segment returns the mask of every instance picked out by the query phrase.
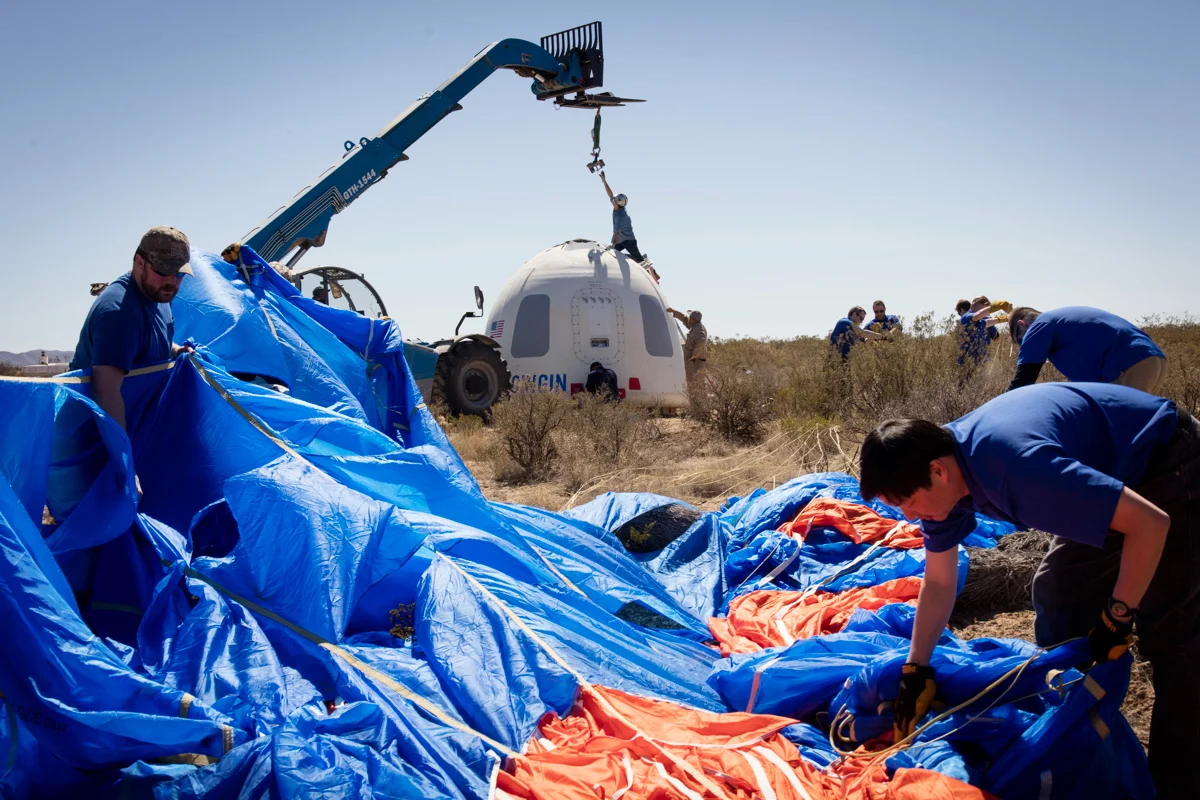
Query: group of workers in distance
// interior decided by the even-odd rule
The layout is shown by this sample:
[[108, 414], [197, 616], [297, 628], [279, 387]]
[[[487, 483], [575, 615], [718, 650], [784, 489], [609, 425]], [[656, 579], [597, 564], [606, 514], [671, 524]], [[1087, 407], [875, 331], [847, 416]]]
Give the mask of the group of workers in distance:
[[[920, 419], [894, 419], [882, 423], [864, 439], [860, 456], [861, 493], [865, 500], [880, 498], [920, 524], [927, 556], [910, 650], [895, 695], [895, 741], [910, 737], [938, 693], [934, 649], [957, 599], [958, 545], [975, 529], [977, 513], [1055, 535], [1033, 581], [1036, 642], [1047, 648], [1086, 636], [1088, 655], [1080, 669], [1121, 657], [1131, 645], [1136, 626], [1141, 652], [1152, 664], [1155, 701], [1150, 730], [1149, 763], [1159, 798], [1200, 797], [1200, 497], [1200, 426], [1187, 410], [1158, 395], [1168, 366], [1163, 352], [1141, 329], [1115, 314], [1084, 306], [1043, 311], [975, 298], [959, 320], [984, 347], [1002, 321], [1019, 350], [1016, 372], [1006, 392], [946, 426]], [[1035, 383], [1046, 362], [1053, 364], [1069, 382]], [[964, 345], [964, 358], [976, 358], [977, 352]]]
[[[1121, 657], [1129, 647], [1136, 627], [1142, 653], [1152, 664], [1156, 698], [1150, 732], [1150, 766], [1160, 797], [1200, 797], [1200, 528], [1200, 426], [1187, 410], [1158, 395], [1168, 366], [1163, 352], [1144, 332], [1119, 316], [1094, 308], [1070, 307], [1043, 312], [979, 297], [965, 305], [959, 320], [972, 344], [964, 346], [964, 358], [976, 358], [975, 341], [989, 342], [1003, 321], [1020, 352], [1010, 390], [946, 426], [919, 419], [894, 419], [882, 423], [863, 440], [860, 458], [861, 494], [897, 506], [922, 529], [927, 558], [909, 655], [894, 695], [896, 740], [910, 736], [937, 696], [934, 647], [947, 623], [956, 598], [958, 546], [976, 526], [976, 512], [1055, 535], [1033, 582], [1036, 641], [1044, 648], [1086, 636], [1089, 655], [1082, 668]], [[174, 324], [170, 304], [191, 269], [188, 238], [175, 228], [154, 227], [141, 238], [128, 272], [99, 293], [84, 321], [71, 368], [92, 370], [93, 399], [121, 426], [126, 422], [120, 386], [131, 369], [168, 360], [188, 349], [173, 342]], [[876, 301], [870, 323], [863, 308], [854, 307], [835, 329], [831, 344], [845, 357], [856, 340], [895, 337], [903, 326]], [[685, 347], [689, 381], [702, 378], [709, 353], [701, 313], [667, 310], [689, 329]], [[588, 389], [612, 392], [615, 376], [595, 363]], [[1036, 384], [1039, 371], [1049, 361], [1070, 381]], [[636, 255], [636, 242], [630, 234], [627, 246]]]

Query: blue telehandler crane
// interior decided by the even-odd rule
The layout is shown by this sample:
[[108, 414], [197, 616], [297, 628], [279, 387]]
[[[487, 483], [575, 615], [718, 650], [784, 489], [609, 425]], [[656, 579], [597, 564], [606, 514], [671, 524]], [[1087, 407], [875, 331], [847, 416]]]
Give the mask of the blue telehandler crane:
[[[387, 314], [381, 298], [359, 273], [340, 267], [295, 268], [298, 262], [310, 249], [325, 244], [330, 220], [386, 176], [394, 165], [409, 158], [404, 152], [450, 113], [461, 110], [460, 100], [497, 70], [505, 69], [532, 80], [532, 91], [537, 100], [551, 100], [557, 107], [599, 109], [643, 101], [615, 96], [608, 92], [588, 93], [603, 83], [603, 47], [601, 22], [595, 22], [542, 37], [539, 44], [511, 38], [488, 45], [438, 88], [422, 96], [373, 137], [346, 142], [340, 159], [240, 241], [269, 262], [281, 265], [297, 286], [306, 275], [319, 278], [326, 295], [345, 297], [352, 310], [362, 310], [362, 291], [356, 307], [347, 283], [360, 282], [375, 302], [376, 313]], [[482, 316], [483, 294], [475, 286], [476, 312], [467, 312], [459, 321], [454, 337], [431, 343], [406, 342], [404, 354], [426, 400], [442, 400], [453, 413], [483, 415], [510, 385], [509, 373], [496, 341], [482, 334], [458, 335], [465, 318]]]

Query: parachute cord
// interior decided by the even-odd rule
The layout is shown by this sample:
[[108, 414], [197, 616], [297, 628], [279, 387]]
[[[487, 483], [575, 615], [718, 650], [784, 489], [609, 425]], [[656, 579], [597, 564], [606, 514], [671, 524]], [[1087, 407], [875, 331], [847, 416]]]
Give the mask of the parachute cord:
[[[915, 730], [908, 736], [879, 751], [862, 752], [842, 750], [834, 738], [848, 724], [853, 725], [854, 714], [847, 712], [845, 704], [836, 714], [830, 726], [829, 741], [831, 748], [840, 756], [848, 759], [874, 758], [868, 769], [879, 760], [906, 749], [914, 744], [913, 740], [927, 729], [978, 701], [1011, 678], [1011, 685], [1003, 691], [986, 707], [949, 731], [919, 745], [931, 744], [949, 737], [981, 718], [1001, 701], [1031, 663], [1046, 652], [1087, 637], [1080, 636], [1069, 639], [1047, 648], [1041, 648], [1020, 664], [1009, 670], [969, 699], [938, 714]], [[1063, 684], [1048, 687], [1008, 701], [1016, 702], [1053, 691], [1061, 692], [1087, 679], [1085, 677]]]

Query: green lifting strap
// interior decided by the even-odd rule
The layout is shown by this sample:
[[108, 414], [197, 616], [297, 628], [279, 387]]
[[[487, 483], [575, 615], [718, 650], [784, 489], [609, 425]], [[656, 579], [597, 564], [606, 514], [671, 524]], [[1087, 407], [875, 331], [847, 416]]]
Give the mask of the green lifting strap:
[[593, 150], [593, 155], [599, 154], [600, 148], [601, 113], [600, 108], [597, 108], [594, 123], [592, 130]]

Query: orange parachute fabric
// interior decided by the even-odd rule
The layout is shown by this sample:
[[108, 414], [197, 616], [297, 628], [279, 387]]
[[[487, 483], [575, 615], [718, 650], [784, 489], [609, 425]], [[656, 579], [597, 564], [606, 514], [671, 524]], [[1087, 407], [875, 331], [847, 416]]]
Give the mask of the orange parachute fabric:
[[818, 498], [813, 500], [791, 521], [781, 526], [778, 530], [803, 540], [812, 527], [832, 527], [856, 543], [879, 543], [883, 546], [901, 549], [909, 549], [924, 546], [919, 527], [914, 524], [885, 518], [867, 506], [830, 498]]
[[743, 713], [718, 714], [635, 696], [601, 686], [585, 687], [571, 715], [563, 720], [552, 714], [542, 720], [539, 733], [522, 756], [514, 758], [497, 779], [496, 800], [748, 800], [773, 797], [777, 800], [917, 800], [922, 797], [943, 800], [985, 800], [990, 796], [959, 781], [925, 770], [900, 770], [890, 782], [882, 762], [839, 761], [840, 768], [824, 771], [802, 758], [797, 748], [779, 732], [795, 720], [777, 716]]
[[832, 593], [760, 590], [739, 597], [732, 601], [726, 617], [709, 619], [709, 627], [724, 657], [734, 653], [748, 653], [771, 647], [790, 645], [797, 640], [820, 635], [840, 632], [856, 609], [874, 611], [890, 603], [914, 601], [917, 597], [921, 584], [920, 577], [902, 577], [879, 585]]

